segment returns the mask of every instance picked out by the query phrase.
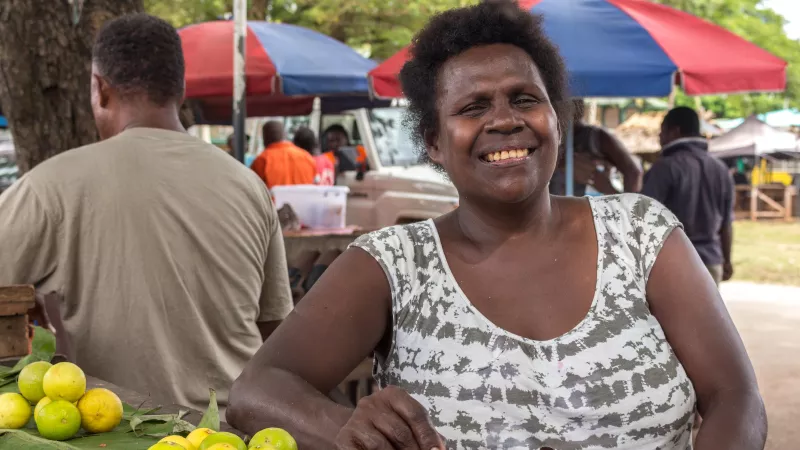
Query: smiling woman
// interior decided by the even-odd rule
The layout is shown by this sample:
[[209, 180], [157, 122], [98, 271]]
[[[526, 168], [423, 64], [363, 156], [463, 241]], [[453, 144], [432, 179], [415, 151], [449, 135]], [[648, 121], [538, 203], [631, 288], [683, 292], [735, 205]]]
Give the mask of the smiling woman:
[[[750, 363], [713, 282], [674, 216], [659, 203], [635, 194], [588, 199], [551, 196], [547, 187], [554, 172], [563, 122], [569, 115], [564, 66], [557, 51], [544, 35], [540, 19], [514, 7], [483, 4], [438, 15], [417, 35], [401, 79], [420, 147], [430, 162], [446, 172], [459, 192], [459, 208], [432, 221], [387, 228], [360, 238], [339, 257], [255, 357], [232, 388], [228, 421], [249, 434], [268, 422], [283, 427], [297, 437], [301, 447], [320, 449], [658, 449], [690, 449], [696, 408], [704, 418], [696, 443], [698, 449], [762, 449], [766, 430], [763, 407]], [[335, 404], [324, 396], [368, 355], [375, 354], [375, 376], [382, 389], [350, 409]]]

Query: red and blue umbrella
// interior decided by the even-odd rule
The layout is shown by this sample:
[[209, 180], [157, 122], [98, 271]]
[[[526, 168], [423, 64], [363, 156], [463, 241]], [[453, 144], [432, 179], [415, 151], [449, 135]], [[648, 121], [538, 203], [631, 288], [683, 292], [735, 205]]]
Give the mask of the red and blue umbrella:
[[[377, 65], [341, 42], [315, 31], [292, 25], [254, 21], [249, 21], [246, 42], [246, 95], [251, 96], [280, 95], [285, 96], [315, 96], [352, 94], [369, 95], [366, 73]], [[189, 26], [179, 30], [186, 64], [186, 98], [231, 98], [233, 94], [233, 45], [234, 21], [213, 21]]]
[[[518, 0], [521, 8], [543, 15], [546, 33], [558, 46], [569, 69], [571, 92], [578, 97], [644, 97], [669, 95], [676, 82], [690, 95], [753, 92], [784, 91], [786, 84], [786, 62], [751, 43], [724, 29], [687, 13], [645, 0]], [[408, 57], [408, 50], [404, 49], [370, 72], [372, 93], [381, 98], [394, 98], [402, 96], [397, 75]]]

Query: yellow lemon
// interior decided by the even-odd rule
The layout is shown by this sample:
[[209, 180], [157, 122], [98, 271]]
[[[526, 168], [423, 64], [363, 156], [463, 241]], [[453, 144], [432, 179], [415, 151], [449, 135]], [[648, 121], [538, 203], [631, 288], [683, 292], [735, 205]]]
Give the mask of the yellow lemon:
[[35, 416], [35, 420], [39, 434], [47, 439], [61, 441], [69, 439], [75, 435], [79, 430], [81, 425], [81, 419], [80, 414], [76, 406], [67, 401], [61, 400], [55, 400], [43, 406]]
[[294, 438], [285, 430], [278, 428], [267, 428], [255, 434], [250, 441], [249, 448], [251, 449], [260, 444], [269, 444], [277, 450], [298, 450], [297, 444]]
[[84, 429], [91, 433], [102, 433], [110, 431], [117, 427], [121, 422], [123, 414], [123, 408], [122, 403], [118, 396], [108, 389], [100, 388], [88, 390], [78, 402], [77, 406], [81, 416], [81, 424]]
[[215, 433], [215, 431], [208, 428], [198, 428], [188, 434], [187, 439], [195, 448], [199, 448], [203, 440], [210, 435]]
[[235, 449], [237, 448], [230, 444], [226, 443], [220, 443], [209, 446], [207, 450], [237, 450]]
[[67, 362], [62, 362], [51, 367], [45, 374], [43, 378], [43, 388], [45, 395], [53, 400], [65, 400], [69, 402], [76, 402], [84, 395], [86, 388], [86, 378], [84, 373], [77, 365]]
[[43, 386], [43, 378], [46, 372], [52, 367], [51, 363], [44, 361], [39, 361], [26, 365], [21, 371], [18, 378], [18, 386], [21, 394], [30, 402], [35, 404], [45, 397]]
[[187, 439], [181, 436], [175, 435], [172, 436], [168, 436], [162, 439], [160, 442], [169, 442], [176, 443], [182, 446], [187, 450], [196, 450], [195, 446]]
[[0, 429], [18, 429], [24, 427], [27, 423], [31, 416], [31, 408], [27, 400], [21, 394], [15, 393], [5, 393], [0, 396]]
[[36, 405], [34, 411], [34, 418], [38, 413], [42, 407], [52, 402], [52, 400], [48, 397], [43, 397]]
[[258, 444], [251, 446], [250, 446], [248, 450], [278, 450], [277, 448], [269, 444], [265, 443], [260, 443], [262, 444]]
[[174, 442], [165, 442], [161, 441], [148, 448], [148, 450], [185, 450], [185, 448], [179, 444]]

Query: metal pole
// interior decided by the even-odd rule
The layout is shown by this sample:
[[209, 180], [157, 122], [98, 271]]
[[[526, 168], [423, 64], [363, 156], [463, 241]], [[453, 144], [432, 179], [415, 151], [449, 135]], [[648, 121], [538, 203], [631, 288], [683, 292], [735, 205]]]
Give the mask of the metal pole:
[[234, 156], [239, 162], [244, 162], [245, 149], [246, 145], [246, 130], [245, 126], [246, 112], [245, 94], [246, 90], [245, 67], [246, 56], [245, 45], [247, 30], [247, 0], [234, 0], [234, 9], [233, 13], [234, 25], [234, 59], [233, 63], [234, 67], [233, 111], [232, 124], [234, 128]]
[[574, 126], [574, 122], [571, 118], [568, 123], [566, 141], [565, 164], [565, 196], [574, 196], [574, 132], [573, 134]]

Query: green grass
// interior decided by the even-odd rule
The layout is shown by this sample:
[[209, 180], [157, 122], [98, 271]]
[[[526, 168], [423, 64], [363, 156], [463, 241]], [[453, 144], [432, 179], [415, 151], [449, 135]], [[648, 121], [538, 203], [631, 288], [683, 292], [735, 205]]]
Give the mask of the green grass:
[[738, 280], [788, 285], [800, 286], [800, 222], [767, 222], [735, 221], [734, 226], [734, 241], [733, 250], [734, 280]]

